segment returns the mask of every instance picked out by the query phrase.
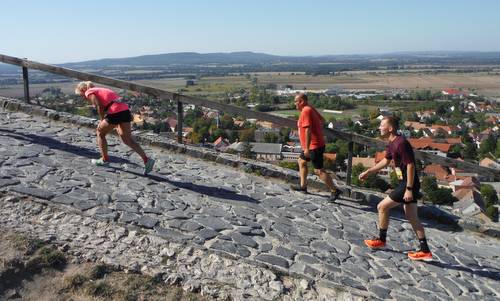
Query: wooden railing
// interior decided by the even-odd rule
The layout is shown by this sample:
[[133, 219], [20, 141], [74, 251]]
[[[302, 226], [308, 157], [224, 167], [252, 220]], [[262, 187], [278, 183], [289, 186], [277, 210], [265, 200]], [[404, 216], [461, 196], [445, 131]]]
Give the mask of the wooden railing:
[[[29, 92], [28, 73], [28, 69], [33, 69], [77, 79], [82, 80], [88, 80], [97, 83], [109, 86], [147, 94], [165, 100], [172, 100], [177, 102], [178, 110], [178, 128], [177, 139], [182, 144], [182, 131], [183, 103], [186, 103], [204, 107], [235, 115], [271, 122], [277, 125], [293, 128], [297, 127], [297, 121], [292, 119], [277, 116], [265, 113], [250, 110], [232, 105], [228, 105], [202, 98], [185, 95], [131, 82], [111, 78], [60, 67], [40, 63], [28, 60], [0, 54], [0, 62], [15, 65], [22, 67], [24, 86], [24, 95], [25, 101], [30, 102]], [[346, 182], [350, 186], [351, 179], [353, 147], [354, 143], [375, 148], [380, 150], [385, 148], [386, 142], [354, 133], [350, 133], [334, 129], [325, 129], [325, 135], [330, 138], [338, 138], [348, 141], [348, 161]], [[500, 180], [500, 171], [498, 170], [481, 166], [468, 162], [447, 158], [416, 150], [415, 151], [416, 158], [428, 163], [430, 162], [446, 166], [453, 167], [480, 174]]]

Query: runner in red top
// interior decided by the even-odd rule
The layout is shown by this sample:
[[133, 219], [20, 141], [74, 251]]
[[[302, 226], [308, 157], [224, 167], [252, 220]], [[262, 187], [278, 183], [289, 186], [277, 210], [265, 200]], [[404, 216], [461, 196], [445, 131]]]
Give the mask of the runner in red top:
[[91, 160], [92, 164], [99, 166], [107, 166], [109, 163], [108, 148], [106, 135], [116, 128], [118, 134], [123, 142], [141, 156], [145, 165], [144, 175], [152, 171], [155, 161], [147, 156], [141, 146], [135, 142], [131, 135], [131, 122], [133, 119], [131, 113], [127, 104], [119, 102], [120, 96], [110, 89], [94, 87], [92, 82], [88, 81], [79, 83], [75, 89], [75, 93], [81, 96], [94, 105], [98, 112], [100, 120], [97, 130], [97, 139], [102, 158]]
[[343, 192], [335, 186], [331, 177], [323, 167], [325, 144], [322, 126], [323, 128], [324, 119], [317, 110], [308, 103], [307, 95], [300, 93], [295, 98], [295, 103], [296, 107], [300, 112], [298, 123], [299, 138], [301, 144], [302, 152], [298, 160], [300, 179], [300, 185], [292, 185], [290, 189], [297, 191], [307, 192], [307, 179], [308, 169], [307, 162], [311, 161], [317, 176], [328, 186], [331, 191], [330, 201], [335, 201], [340, 195]]

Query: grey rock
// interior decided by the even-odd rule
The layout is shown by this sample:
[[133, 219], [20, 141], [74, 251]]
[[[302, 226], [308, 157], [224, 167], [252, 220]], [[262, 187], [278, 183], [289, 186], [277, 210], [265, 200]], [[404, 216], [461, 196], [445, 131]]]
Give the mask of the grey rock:
[[79, 200], [75, 202], [74, 201], [73, 206], [74, 206], [80, 210], [84, 211], [98, 206], [99, 204], [98, 202], [94, 201], [81, 201]]
[[197, 232], [196, 231], [196, 236], [197, 236], [203, 239], [204, 240], [209, 240], [218, 236], [219, 234], [219, 232], [209, 229], [203, 229]]
[[157, 227], [154, 227], [155, 233], [159, 236], [169, 241], [181, 243], [186, 241], [192, 239], [192, 236], [183, 234], [181, 232], [170, 229], [164, 228], [159, 226], [155, 226]]
[[119, 214], [110, 208], [104, 207], [97, 207], [97, 208], [90, 209], [93, 210], [93, 214], [96, 218], [100, 219], [109, 220], [116, 220]]
[[74, 203], [80, 202], [81, 200], [76, 199], [70, 196], [64, 195], [60, 195], [56, 197], [55, 197], [51, 200], [52, 202], [57, 203], [68, 205], [72, 205]]
[[202, 229], [202, 226], [197, 223], [190, 221], [186, 221], [182, 223], [180, 229], [185, 231], [192, 232]]
[[152, 229], [158, 223], [158, 219], [150, 216], [144, 215], [137, 219], [136, 221], [139, 226], [142, 226], [146, 228]]
[[162, 214], [162, 211], [160, 209], [152, 207], [146, 207], [142, 209], [143, 213]]
[[258, 243], [250, 237], [243, 235], [237, 232], [234, 232], [230, 234], [229, 235], [233, 241], [237, 244], [247, 246], [252, 248], [256, 248], [258, 247]]
[[131, 203], [117, 202], [114, 207], [115, 207], [115, 210], [120, 211], [124, 211], [130, 213], [139, 213], [139, 205], [136, 203]]
[[188, 219], [191, 217], [184, 212], [184, 211], [177, 209], [176, 210], [172, 210], [164, 213], [165, 217], [171, 219]]
[[233, 228], [230, 224], [218, 218], [204, 217], [199, 217], [201, 218], [196, 218], [195, 221], [196, 222], [208, 228], [218, 231], [229, 229]]
[[259, 245], [259, 249], [260, 251], [265, 253], [271, 251], [273, 249], [273, 245], [269, 243], [263, 243]]
[[317, 258], [308, 255], [302, 254], [297, 257], [298, 262], [299, 261], [301, 261], [308, 264], [316, 264], [320, 262]]
[[119, 220], [121, 222], [125, 223], [129, 223], [136, 222], [140, 217], [140, 215], [132, 213], [127, 212], [123, 212], [120, 217]]
[[390, 294], [391, 290], [377, 285], [372, 285], [369, 287], [369, 291], [375, 295], [377, 297], [384, 300], [389, 299], [391, 298]]
[[209, 247], [212, 249], [223, 251], [232, 254], [238, 255], [242, 257], [249, 257], [252, 253], [246, 249], [231, 242], [222, 240], [217, 240]]
[[255, 257], [256, 260], [275, 266], [282, 268], [288, 269], [289, 268], [289, 264], [287, 260], [281, 257], [276, 256], [268, 254], [260, 254]]
[[137, 198], [134, 196], [129, 194], [115, 193], [114, 195], [113, 193], [112, 199], [117, 201], [118, 202], [136, 202]]
[[276, 254], [280, 256], [288, 259], [293, 260], [297, 252], [293, 250], [280, 246], [278, 246], [275, 250]]
[[16, 179], [0, 179], [0, 188], [2, 188], [8, 186], [16, 185], [20, 183], [20, 181]]
[[38, 188], [28, 187], [21, 185], [19, 186], [14, 186], [9, 188], [10, 191], [12, 191], [27, 195], [33, 196], [37, 198], [48, 200], [52, 199], [55, 195], [55, 194], [47, 190], [42, 189]]
[[165, 211], [169, 211], [175, 209], [175, 208], [171, 202], [167, 200], [160, 200], [156, 202], [156, 207], [161, 209]]

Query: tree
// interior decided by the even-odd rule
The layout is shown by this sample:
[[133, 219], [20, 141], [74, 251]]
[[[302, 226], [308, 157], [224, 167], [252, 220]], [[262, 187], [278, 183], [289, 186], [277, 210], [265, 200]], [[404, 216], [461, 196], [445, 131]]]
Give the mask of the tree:
[[356, 164], [358, 165], [352, 166], [351, 181], [351, 183], [356, 186], [362, 186], [362, 182], [359, 179], [359, 175], [367, 169], [361, 164]]
[[448, 204], [446, 205], [452, 204], [457, 200], [452, 194], [452, 190], [447, 188], [439, 188], [436, 190], [431, 192], [428, 196], [429, 201], [430, 201], [435, 204]]
[[433, 191], [437, 190], [438, 189], [437, 180], [434, 176], [424, 176], [422, 179], [421, 186], [422, 190], [425, 194], [429, 194]]
[[456, 144], [452, 146], [448, 154], [449, 157], [453, 158], [457, 158], [461, 156], [461, 152], [462, 148], [459, 144]]
[[230, 115], [225, 114], [219, 118], [219, 128], [224, 129], [234, 129], [235, 127], [233, 119]]
[[487, 207], [492, 206], [498, 203], [498, 195], [496, 191], [492, 185], [487, 184], [483, 184], [480, 191], [483, 198], [485, 202], [485, 207]]
[[289, 137], [291, 132], [291, 129], [287, 127], [281, 127], [279, 133], [279, 143], [283, 143], [282, 144], [286, 143], [291, 140], [290, 139]]
[[240, 132], [240, 141], [245, 142], [251, 142], [255, 141], [255, 128], [247, 128], [249, 129], [245, 129]]
[[359, 180], [359, 175], [367, 169], [362, 164], [358, 164], [352, 167], [351, 183], [354, 185], [362, 187], [371, 188], [379, 190], [383, 192], [387, 190], [389, 188], [389, 184], [385, 181], [375, 174], [370, 174], [367, 178], [367, 179], [363, 181]]
[[491, 134], [488, 138], [481, 142], [479, 150], [479, 152], [482, 158], [486, 157], [487, 156], [491, 153], [494, 153], [496, 149], [497, 143], [497, 139], [492, 135]]
[[393, 189], [397, 187], [398, 186], [400, 181], [399, 180], [395, 171], [392, 171], [390, 174], [390, 184]]
[[243, 149], [242, 154], [243, 157], [252, 159], [254, 156], [254, 152], [252, 150], [252, 146], [249, 142], [245, 142], [243, 145]]
[[499, 215], [498, 208], [493, 206], [490, 206], [486, 208], [485, 213], [492, 221], [497, 222], [498, 220]]
[[264, 142], [269, 143], [278, 143], [279, 139], [279, 135], [275, 133], [265, 133], [264, 140]]
[[462, 156], [465, 160], [476, 160], [477, 158], [477, 149], [476, 145], [472, 142], [473, 143], [469, 142], [465, 144], [465, 148], [463, 149]]
[[423, 176], [421, 185], [425, 200], [429, 201], [435, 204], [451, 204], [457, 200], [452, 194], [452, 190], [447, 188], [439, 188], [437, 182], [436, 178], [432, 176]]
[[290, 169], [294, 170], [299, 171], [299, 169], [298, 162], [294, 161], [295, 162], [280, 161], [279, 164], [281, 167]]

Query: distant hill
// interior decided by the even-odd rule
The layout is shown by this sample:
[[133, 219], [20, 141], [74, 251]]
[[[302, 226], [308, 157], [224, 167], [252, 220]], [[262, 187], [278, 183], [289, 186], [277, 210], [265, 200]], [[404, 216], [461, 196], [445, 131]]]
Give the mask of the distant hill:
[[146, 66], [184, 65], [217, 64], [262, 64], [280, 62], [284, 57], [260, 53], [248, 52], [216, 53], [208, 53], [204, 54], [193, 52], [182, 52], [178, 53], [172, 53], [152, 55], [147, 55], [135, 57], [123, 58], [110, 58], [73, 63], [63, 64], [60, 66], [112, 66], [123, 65]]
[[428, 63], [461, 64], [471, 63], [482, 64], [500, 63], [500, 52], [470, 52], [448, 51], [422, 51], [420, 52], [397, 52], [384, 54], [346, 55], [302, 56], [282, 56], [251, 52], [207, 53], [186, 52], [161, 54], [122, 58], [109, 58], [97, 60], [60, 64], [62, 66], [71, 68], [92, 67], [129, 66], [150, 66], [148, 67], [160, 66], [220, 64], [239, 64], [254, 65], [287, 63], [294, 64], [350, 63], [356, 63], [371, 62], [379, 60], [386, 60], [395, 62], [410, 63]]

